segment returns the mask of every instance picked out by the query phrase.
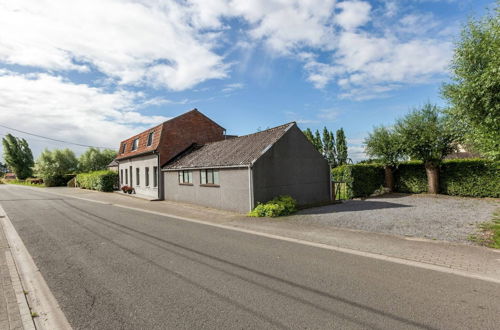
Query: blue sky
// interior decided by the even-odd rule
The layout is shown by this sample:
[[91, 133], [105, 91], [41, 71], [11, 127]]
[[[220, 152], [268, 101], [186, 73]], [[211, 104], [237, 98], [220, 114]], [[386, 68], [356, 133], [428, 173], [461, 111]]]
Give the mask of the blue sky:
[[[198, 109], [225, 127], [229, 134], [245, 134], [295, 120], [301, 128], [321, 129], [324, 125], [333, 130], [343, 126], [348, 138], [351, 159], [363, 159], [362, 140], [374, 125], [389, 124], [412, 108], [428, 101], [444, 105], [439, 95], [440, 84], [448, 78], [449, 61], [461, 27], [470, 16], [483, 16], [495, 2], [491, 0], [380, 0], [376, 1], [294, 0], [226, 0], [149, 1], [109, 0], [105, 1], [22, 0], [0, 4], [0, 124], [52, 138], [84, 144], [117, 148], [119, 141], [160, 122], [194, 108]], [[27, 139], [37, 156], [42, 149], [69, 147], [79, 154], [84, 148], [14, 133]], [[0, 127], [0, 136], [11, 131]]]

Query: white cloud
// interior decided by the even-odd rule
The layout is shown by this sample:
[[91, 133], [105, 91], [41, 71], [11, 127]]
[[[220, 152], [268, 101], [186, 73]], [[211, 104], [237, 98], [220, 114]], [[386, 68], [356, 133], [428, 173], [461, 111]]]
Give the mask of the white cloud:
[[[0, 75], [0, 123], [13, 128], [67, 141], [99, 146], [117, 147], [120, 140], [128, 137], [141, 130], [169, 119], [162, 116], [145, 116], [138, 112], [135, 105], [143, 100], [143, 96], [139, 93], [134, 93], [121, 90], [110, 92], [83, 84], [77, 84], [67, 81], [60, 77], [46, 74], [29, 74], [25, 75], [4, 71]], [[64, 145], [59, 144], [59, 147], [72, 147]]]
[[237, 90], [244, 88], [245, 85], [242, 83], [231, 83], [233, 84], [229, 84], [225, 85], [223, 89], [222, 88], [222, 92], [226, 93], [230, 93]]
[[223, 62], [223, 58], [212, 50], [217, 44], [209, 34], [200, 32], [189, 25], [183, 7], [174, 1], [162, 2], [151, 1], [87, 0], [62, 1], [52, 0], [24, 0], [0, 3], [0, 60], [7, 63], [38, 67], [49, 70], [73, 70], [86, 71], [93, 67], [123, 84], [146, 84], [178, 90], [189, 88], [200, 82], [209, 79], [226, 77], [228, 67]]
[[204, 28], [220, 29], [224, 27], [219, 18], [226, 17], [241, 18], [250, 25], [246, 33], [252, 41], [263, 41], [266, 46], [275, 53], [289, 55], [296, 49], [304, 46], [320, 48], [327, 47], [331, 44], [334, 35], [331, 26], [333, 22], [335, 0], [255, 0], [251, 1], [242, 0], [219, 1], [215, 0], [189, 0], [194, 25]]
[[314, 57], [301, 57], [305, 62], [305, 67], [309, 80], [318, 88], [323, 88], [334, 79], [344, 92], [340, 96], [344, 98], [350, 98], [360, 100], [384, 96], [390, 91], [405, 85], [424, 83], [431, 81], [433, 77], [441, 75], [446, 72], [452, 52], [452, 42], [433, 39], [420, 38], [403, 41], [392, 35], [377, 37], [365, 32], [345, 32], [341, 33], [337, 50], [331, 63], [318, 62]]
[[363, 1], [356, 1], [344, 1], [337, 4], [337, 8], [341, 10], [339, 14], [337, 14], [335, 19], [338, 24], [343, 28], [347, 30], [355, 29], [367, 23], [370, 19], [370, 15], [371, 7], [370, 3]]
[[[396, 17], [400, 12], [394, 0], [386, 0], [373, 8], [369, 1], [353, 0], [195, 0], [177, 1], [155, 0], [21, 0], [0, 3], [0, 62], [38, 68], [62, 74], [68, 71], [100, 71], [107, 86], [146, 85], [178, 91], [189, 89], [209, 79], [221, 79], [229, 76], [231, 64], [224, 57], [224, 46], [236, 40], [235, 44], [251, 47], [263, 44], [272, 55], [297, 58], [303, 62], [307, 80], [320, 90], [333, 81], [341, 88], [343, 97], [359, 99], [386, 95], [391, 90], [404, 85], [423, 83], [444, 72], [451, 54], [451, 44], [443, 34], [430, 34], [429, 29], [440, 27], [433, 15], [405, 12]], [[228, 24], [238, 20], [238, 31]]]
[[285, 115], [288, 121], [294, 121], [300, 124], [308, 125], [308, 124], [312, 125], [316, 125], [318, 124], [336, 122], [337, 118], [340, 113], [337, 109], [323, 109], [311, 114], [310, 118], [303, 118], [301, 114], [292, 111], [288, 111], [284, 112]]
[[336, 121], [340, 113], [337, 109], [321, 109], [317, 115], [317, 117], [323, 122], [332, 122]]

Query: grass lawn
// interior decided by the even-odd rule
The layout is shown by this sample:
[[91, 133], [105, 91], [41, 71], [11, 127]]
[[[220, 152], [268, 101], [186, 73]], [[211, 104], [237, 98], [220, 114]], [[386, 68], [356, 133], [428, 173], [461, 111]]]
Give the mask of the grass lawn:
[[486, 246], [491, 248], [500, 249], [500, 210], [497, 210], [493, 215], [493, 219], [489, 222], [484, 223], [480, 225], [480, 232], [469, 237], [470, 240], [475, 242], [481, 245]]
[[33, 184], [26, 182], [23, 180], [3, 180], [3, 183], [10, 184], [23, 185], [27, 186], [40, 187], [45, 187], [45, 185], [43, 184]]

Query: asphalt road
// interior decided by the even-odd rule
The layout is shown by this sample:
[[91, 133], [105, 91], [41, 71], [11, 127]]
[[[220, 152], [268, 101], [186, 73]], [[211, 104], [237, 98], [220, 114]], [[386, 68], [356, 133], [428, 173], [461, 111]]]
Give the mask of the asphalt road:
[[297, 328], [306, 329], [498, 329], [500, 322], [500, 285], [473, 279], [257, 236], [116, 207], [43, 193], [19, 187], [0, 185], [0, 203], [10, 218], [72, 326], [76, 329], [250, 329]]

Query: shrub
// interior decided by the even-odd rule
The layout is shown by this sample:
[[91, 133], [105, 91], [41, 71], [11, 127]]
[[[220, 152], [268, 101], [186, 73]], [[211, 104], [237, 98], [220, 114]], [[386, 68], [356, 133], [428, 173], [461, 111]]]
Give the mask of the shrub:
[[408, 193], [423, 193], [427, 192], [428, 188], [428, 181], [425, 169], [423, 162], [419, 161], [410, 161], [399, 164], [395, 172], [395, 189], [397, 192]]
[[45, 186], [50, 187], [62, 186], [66, 186], [69, 181], [76, 176], [73, 174], [68, 174], [66, 175], [57, 175], [44, 177], [43, 181], [44, 179]]
[[82, 173], [77, 175], [76, 178], [77, 186], [86, 189], [88, 189], [109, 192], [113, 191], [115, 187], [118, 180], [118, 172], [103, 170], [105, 171], [98, 171], [87, 173]]
[[347, 186], [347, 198], [366, 197], [372, 194], [383, 186], [385, 178], [384, 175], [384, 170], [382, 166], [378, 164], [358, 164], [354, 165], [344, 165], [332, 169], [332, 176], [333, 180], [346, 182]]
[[500, 197], [500, 161], [490, 161], [482, 159], [458, 159], [456, 160], [448, 160], [444, 162], [441, 169], [440, 192], [448, 195], [477, 197]]
[[292, 197], [288, 196], [279, 196], [264, 204], [260, 203], [250, 212], [249, 212], [248, 216], [255, 217], [274, 217], [288, 215], [296, 211], [296, 201]]

